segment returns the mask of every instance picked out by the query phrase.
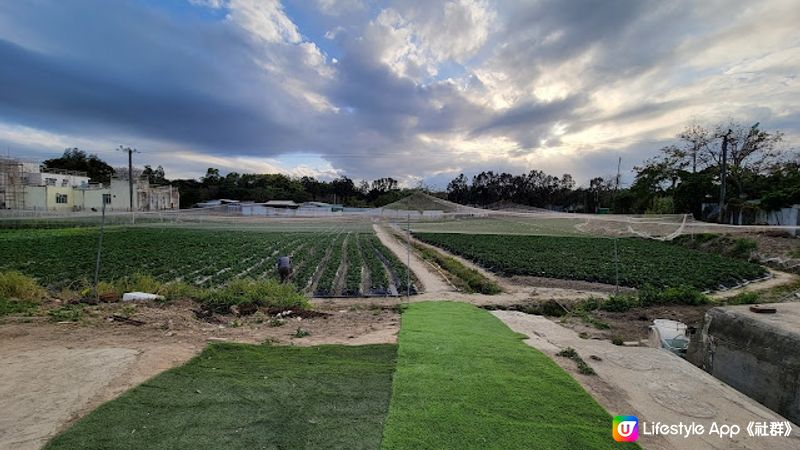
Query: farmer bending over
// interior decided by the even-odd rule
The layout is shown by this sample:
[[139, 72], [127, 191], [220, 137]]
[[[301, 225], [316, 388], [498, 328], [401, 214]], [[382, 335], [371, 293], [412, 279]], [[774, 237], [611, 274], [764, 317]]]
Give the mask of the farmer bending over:
[[291, 259], [289, 256], [282, 256], [278, 258], [277, 267], [280, 278], [282, 283], [286, 282], [290, 276], [292, 272], [292, 268]]

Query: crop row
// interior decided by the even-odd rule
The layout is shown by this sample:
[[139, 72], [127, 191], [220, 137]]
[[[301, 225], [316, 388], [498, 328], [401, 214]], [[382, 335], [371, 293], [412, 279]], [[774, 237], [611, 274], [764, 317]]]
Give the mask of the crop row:
[[615, 253], [615, 239], [602, 238], [502, 235], [483, 235], [415, 233], [419, 239], [467, 258], [488, 269], [504, 275], [523, 275], [587, 281], [614, 284], [618, 280], [620, 285], [632, 287], [664, 287], [686, 285], [705, 290], [711, 290], [736, 285], [745, 281], [762, 277], [767, 273], [763, 267], [745, 261], [726, 258], [713, 254], [703, 253], [668, 243], [636, 238], [617, 238]]
[[[316, 295], [385, 295], [390, 293], [389, 280], [404, 279], [405, 266], [398, 266], [388, 255], [393, 256], [372, 233], [348, 232], [335, 228], [322, 231], [301, 232], [219, 231], [200, 229], [111, 227], [106, 230], [103, 243], [100, 280], [111, 281], [135, 274], [151, 275], [163, 283], [178, 280], [205, 287], [221, 286], [236, 278], [273, 279], [277, 277], [275, 262], [279, 256], [291, 255], [295, 271], [291, 280], [301, 291], [309, 293], [316, 279]], [[52, 288], [67, 287], [93, 279], [97, 252], [98, 230], [89, 228], [75, 229], [39, 229], [0, 231], [0, 247], [2, 251], [0, 270], [17, 270], [35, 277]]]

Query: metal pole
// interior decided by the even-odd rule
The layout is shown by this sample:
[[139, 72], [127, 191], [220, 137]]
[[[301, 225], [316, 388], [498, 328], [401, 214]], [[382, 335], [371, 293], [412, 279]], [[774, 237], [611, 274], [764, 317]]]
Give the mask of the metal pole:
[[724, 223], [725, 210], [725, 206], [727, 167], [727, 155], [728, 137], [733, 131], [729, 129], [723, 136], [721, 170], [720, 179], [721, 183], [720, 190], [719, 213], [719, 223]]
[[411, 302], [410, 301], [410, 275], [411, 271], [410, 266], [410, 211], [407, 212], [407, 242], [406, 241], [407, 247], [407, 301]]
[[100, 232], [98, 242], [98, 248], [96, 260], [96, 267], [94, 281], [94, 292], [95, 300], [99, 302], [99, 298], [97, 288], [99, 281], [99, 275], [101, 258], [101, 254], [103, 239], [104, 232], [105, 214], [106, 207], [105, 198], [101, 196], [102, 200], [102, 215]]
[[615, 235], [614, 242], [615, 267], [615, 277], [616, 281], [615, 294], [619, 295], [619, 266], [618, 243], [618, 237]]
[[134, 209], [134, 205], [133, 201], [134, 197], [133, 184], [132, 159], [132, 149], [128, 148], [129, 170], [129, 188], [130, 212], [132, 213]]

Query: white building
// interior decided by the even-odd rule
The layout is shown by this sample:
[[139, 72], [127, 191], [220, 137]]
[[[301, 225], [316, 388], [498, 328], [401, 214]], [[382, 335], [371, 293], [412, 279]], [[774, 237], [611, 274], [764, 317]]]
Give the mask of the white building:
[[[128, 211], [130, 207], [130, 188], [127, 179], [113, 178], [109, 185], [91, 184], [89, 177], [83, 172], [43, 168], [39, 164], [12, 159], [2, 158], [0, 162], [0, 209], [14, 209], [65, 212], [101, 209], [104, 203], [108, 211]], [[139, 211], [150, 211], [179, 209], [179, 189], [171, 186], [153, 186], [145, 179], [134, 181], [134, 210]]]

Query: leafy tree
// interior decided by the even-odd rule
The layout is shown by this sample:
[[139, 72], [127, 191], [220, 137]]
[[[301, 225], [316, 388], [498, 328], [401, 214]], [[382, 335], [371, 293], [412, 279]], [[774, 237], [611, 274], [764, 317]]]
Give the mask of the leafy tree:
[[114, 169], [95, 154], [88, 154], [84, 151], [77, 148], [67, 148], [60, 158], [50, 159], [43, 162], [43, 165], [48, 168], [80, 171], [85, 172], [92, 182], [101, 183], [109, 183], [111, 178], [116, 173]]

